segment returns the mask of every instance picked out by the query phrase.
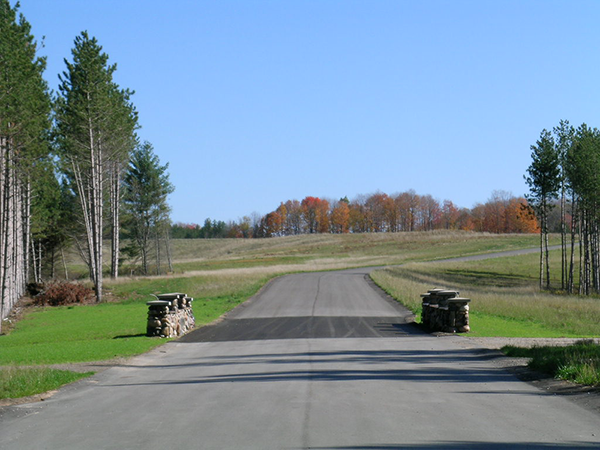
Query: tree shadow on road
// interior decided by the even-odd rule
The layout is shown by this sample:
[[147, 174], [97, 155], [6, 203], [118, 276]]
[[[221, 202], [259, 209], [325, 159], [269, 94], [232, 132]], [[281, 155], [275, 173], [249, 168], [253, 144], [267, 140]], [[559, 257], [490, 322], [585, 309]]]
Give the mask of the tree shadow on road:
[[584, 449], [598, 449], [600, 444], [596, 442], [541, 443], [523, 442], [511, 442], [507, 443], [493, 442], [467, 442], [446, 441], [442, 442], [411, 444], [368, 444], [357, 446], [329, 446], [325, 447], [317, 446], [311, 446], [311, 450], [406, 450], [410, 449], [431, 450], [504, 450], [508, 449], [515, 450], [561, 450]]

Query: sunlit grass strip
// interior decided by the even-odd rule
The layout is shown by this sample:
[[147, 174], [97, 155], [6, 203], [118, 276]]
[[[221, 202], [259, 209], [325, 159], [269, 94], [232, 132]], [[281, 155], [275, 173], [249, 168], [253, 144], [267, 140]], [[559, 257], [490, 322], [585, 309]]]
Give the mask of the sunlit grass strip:
[[505, 347], [501, 350], [507, 355], [513, 357], [523, 357], [532, 358], [529, 363], [529, 367], [535, 370], [547, 373], [557, 378], [574, 382], [580, 384], [595, 386], [600, 386], [600, 345], [590, 341], [582, 341], [570, 346], [564, 347], [544, 347], [522, 348], [510, 346]]
[[94, 372], [81, 373], [45, 368], [21, 368], [10, 366], [0, 370], [0, 399], [27, 397], [38, 394], [57, 389], [64, 385], [92, 375]]

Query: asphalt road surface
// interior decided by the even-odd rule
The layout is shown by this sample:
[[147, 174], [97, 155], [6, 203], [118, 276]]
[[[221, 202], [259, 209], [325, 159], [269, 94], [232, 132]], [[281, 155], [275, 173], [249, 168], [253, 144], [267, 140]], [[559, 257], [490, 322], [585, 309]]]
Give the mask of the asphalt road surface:
[[0, 411], [0, 449], [313, 449], [561, 449], [600, 448], [600, 416], [571, 402], [566, 397], [550, 395], [514, 377], [496, 364], [497, 354], [472, 347], [463, 336], [431, 336], [412, 326], [410, 313], [371, 286], [366, 277], [368, 269], [292, 275], [276, 279], [255, 297], [213, 326], [198, 329], [181, 339], [59, 391], [47, 401], [5, 408]]

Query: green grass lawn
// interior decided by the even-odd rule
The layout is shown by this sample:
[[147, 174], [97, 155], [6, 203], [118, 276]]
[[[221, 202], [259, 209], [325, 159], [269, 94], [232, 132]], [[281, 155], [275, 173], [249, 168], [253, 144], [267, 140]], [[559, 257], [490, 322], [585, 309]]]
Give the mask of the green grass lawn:
[[153, 299], [150, 294], [170, 292], [184, 292], [195, 298], [193, 309], [199, 326], [213, 321], [254, 294], [269, 279], [262, 276], [206, 276], [166, 279], [142, 279], [125, 283], [116, 283], [110, 289], [119, 301], [94, 305], [37, 308], [20, 321], [10, 334], [0, 336], [0, 365], [16, 364], [20, 365], [51, 364], [94, 361], [136, 355], [147, 351], [161, 344], [164, 339], [145, 337], [147, 310], [146, 301]]
[[145, 352], [160, 344], [161, 340], [145, 338], [145, 319], [147, 308], [143, 302], [132, 302], [128, 303], [107, 303], [94, 306], [48, 307], [33, 311], [20, 321], [9, 335], [0, 336], [0, 365], [16, 364], [21, 365], [52, 364], [101, 360], [122, 356], [130, 356]]

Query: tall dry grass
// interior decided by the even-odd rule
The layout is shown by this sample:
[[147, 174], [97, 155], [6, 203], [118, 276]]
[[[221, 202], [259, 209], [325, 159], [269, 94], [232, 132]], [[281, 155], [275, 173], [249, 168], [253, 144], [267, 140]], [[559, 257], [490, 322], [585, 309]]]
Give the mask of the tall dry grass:
[[[419, 312], [421, 304], [420, 294], [435, 287], [458, 290], [461, 296], [471, 298], [471, 314], [484, 314], [507, 320], [528, 321], [546, 328], [569, 335], [592, 337], [600, 335], [600, 299], [578, 296], [570, 296], [558, 293], [540, 292], [535, 277], [527, 273], [520, 273], [514, 268], [520, 266], [513, 261], [521, 259], [526, 260], [536, 257], [528, 255], [520, 257], [502, 258], [478, 262], [411, 264], [401, 267], [384, 269], [374, 272], [372, 276], [375, 282], [408, 307], [415, 312]], [[535, 272], [535, 265], [528, 264], [528, 272]]]

